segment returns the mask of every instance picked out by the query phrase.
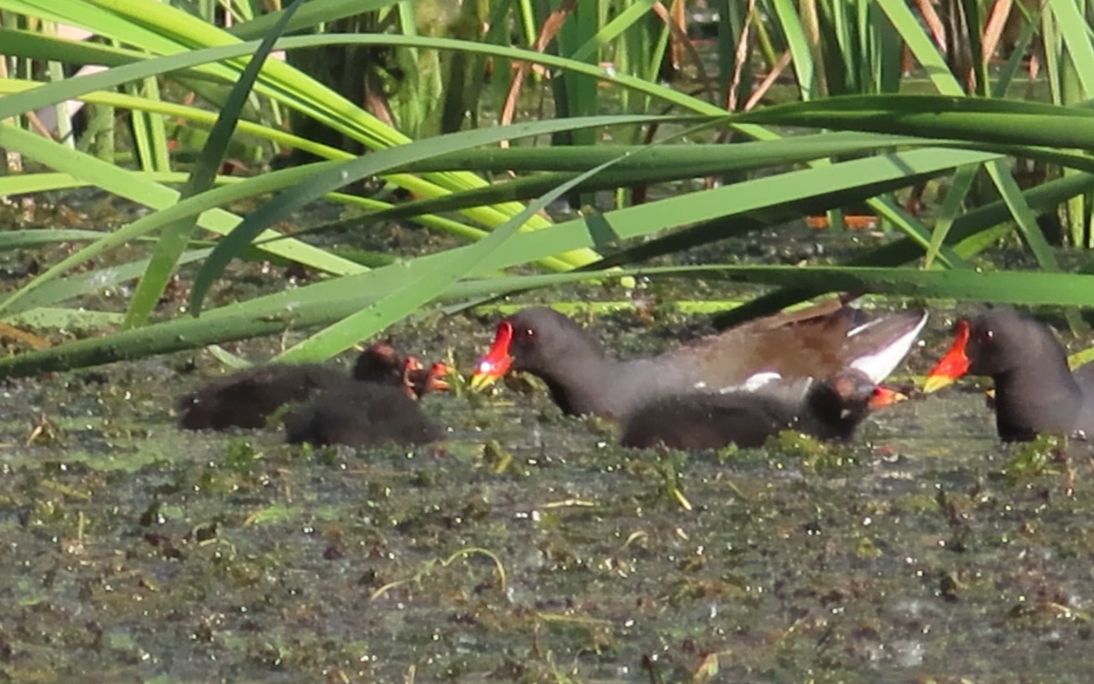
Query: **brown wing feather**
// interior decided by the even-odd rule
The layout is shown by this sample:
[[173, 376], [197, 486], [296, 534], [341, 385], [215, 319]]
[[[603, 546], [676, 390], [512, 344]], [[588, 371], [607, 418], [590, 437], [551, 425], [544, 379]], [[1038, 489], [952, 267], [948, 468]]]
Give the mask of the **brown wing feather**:
[[710, 387], [722, 387], [741, 383], [756, 372], [773, 371], [785, 376], [811, 376], [824, 377], [841, 369], [843, 364], [841, 350], [847, 333], [856, 323], [856, 311], [843, 305], [838, 299], [830, 299], [797, 312], [785, 312], [746, 323], [715, 335], [703, 337], [672, 351], [670, 355], [685, 354]]

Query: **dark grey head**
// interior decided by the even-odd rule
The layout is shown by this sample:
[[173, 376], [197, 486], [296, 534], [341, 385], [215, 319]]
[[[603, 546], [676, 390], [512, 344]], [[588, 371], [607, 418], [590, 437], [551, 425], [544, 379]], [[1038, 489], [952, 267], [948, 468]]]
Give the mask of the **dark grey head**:
[[822, 437], [849, 439], [860, 422], [874, 409], [899, 401], [902, 396], [895, 392], [879, 387], [863, 372], [853, 369], [847, 369], [838, 372], [817, 383], [809, 390], [806, 400], [806, 413], [802, 418], [818, 422], [811, 431]]
[[472, 381], [472, 386], [489, 384], [512, 370], [526, 371], [547, 379], [602, 358], [603, 352], [595, 340], [582, 328], [566, 316], [546, 307], [534, 307], [523, 310], [505, 318], [499, 324], [494, 342], [487, 354], [480, 358]]
[[601, 347], [583, 328], [567, 316], [547, 307], [532, 307], [509, 316], [506, 320], [512, 327], [512, 341], [510, 345], [510, 355], [513, 359], [512, 368], [537, 374], [548, 374], [561, 364], [574, 363], [590, 357], [596, 358], [602, 355]]
[[1002, 307], [985, 312], [969, 322], [969, 338], [964, 351], [969, 363], [968, 372], [975, 375], [998, 377], [1005, 376], [1028, 364], [1031, 359], [1041, 359], [1045, 361], [1060, 361], [1066, 368], [1066, 353], [1051, 331], [1041, 323], [1010, 308]]
[[392, 385], [400, 384], [403, 380], [404, 360], [398, 352], [390, 342], [375, 342], [359, 354], [354, 366], [353, 373], [354, 380]]

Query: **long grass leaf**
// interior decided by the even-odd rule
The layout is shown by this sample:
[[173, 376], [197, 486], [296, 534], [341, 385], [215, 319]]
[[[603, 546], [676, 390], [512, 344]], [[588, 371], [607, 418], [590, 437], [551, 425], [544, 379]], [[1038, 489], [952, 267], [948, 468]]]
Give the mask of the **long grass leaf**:
[[[921, 297], [958, 298], [1029, 305], [1083, 306], [1094, 300], [1094, 275], [1004, 271], [983, 273], [970, 270], [946, 271], [923, 271], [916, 269], [773, 266], [686, 266], [622, 270], [621, 274], [646, 277], [719, 277], [739, 282], [786, 286], [820, 292], [857, 291]], [[371, 303], [369, 292], [348, 291], [340, 298], [297, 308], [286, 315], [262, 315], [269, 301], [233, 305], [217, 316], [215, 327], [203, 319], [181, 318], [97, 338], [85, 339], [63, 346], [0, 358], [0, 377], [13, 377], [113, 362], [136, 356], [171, 352], [259, 334], [272, 334], [290, 328], [330, 324]], [[460, 299], [605, 278], [605, 272], [581, 272], [532, 276], [514, 276], [460, 283], [446, 294], [445, 299]], [[291, 298], [281, 297], [282, 305]], [[531, 237], [534, 233], [513, 237]]]
[[287, 350], [277, 358], [281, 361], [300, 361], [312, 358], [326, 358], [351, 346], [359, 340], [368, 338], [408, 315], [447, 291], [453, 283], [473, 270], [488, 256], [502, 247], [524, 224], [531, 215], [542, 210], [581, 183], [614, 164], [617, 160], [610, 160], [558, 186], [528, 205], [524, 211], [491, 233], [491, 235], [470, 247], [460, 257], [446, 260], [440, 267], [431, 270], [423, 276], [379, 299], [373, 304], [327, 328]]
[[[240, 222], [239, 218], [221, 209], [209, 209], [210, 200], [243, 196], [259, 185], [269, 183], [269, 175], [207, 192], [179, 203], [177, 192], [107, 163], [10, 126], [0, 125], [0, 146], [18, 150], [52, 167], [72, 173], [94, 177], [100, 186], [119, 195], [153, 207], [161, 207], [168, 211], [161, 214], [145, 217], [104, 237], [99, 241], [80, 250], [55, 264], [22, 288], [8, 295], [0, 304], [0, 311], [6, 310], [31, 290], [77, 264], [168, 222], [162, 220], [176, 212], [175, 219], [189, 215], [181, 212], [192, 207], [200, 207], [199, 223], [204, 227], [217, 232], [227, 233]], [[283, 240], [263, 246], [266, 250], [303, 263], [309, 262], [325, 270], [344, 273], [358, 272], [364, 269], [356, 264], [295, 240]], [[276, 180], [296, 178], [307, 171], [281, 172]], [[279, 236], [271, 231], [266, 237]]]
[[[1010, 209], [1002, 199], [972, 210], [957, 218], [945, 239], [962, 258], [968, 258], [978, 253], [1000, 237], [999, 232], [1012, 230], [1006, 223], [1011, 219]], [[1079, 173], [1075, 175], [1050, 181], [1023, 192], [1027, 206], [1038, 213], [1054, 210], [1059, 204], [1076, 195], [1094, 191], [1094, 173]], [[816, 295], [816, 290], [782, 288], [755, 299], [735, 311], [716, 320], [718, 325], [730, 325], [792, 305]], [[843, 264], [853, 266], [895, 266], [907, 263], [920, 256], [921, 248], [910, 239], [904, 238], [880, 247], [856, 254]]]
[[778, 25], [782, 30], [792, 57], [792, 63], [796, 74], [799, 93], [802, 101], [809, 101], [819, 95], [816, 74], [816, 66], [810, 46], [798, 14], [797, 4], [788, 0], [774, 0], [773, 4], [778, 20]]
[[959, 139], [973, 142], [1084, 148], [1094, 147], [1094, 110], [1078, 107], [1066, 107], [1040, 103], [974, 98], [886, 94], [888, 95], [836, 97], [814, 102], [779, 105], [736, 116], [737, 120], [768, 124], [834, 128], [842, 130], [859, 130], [892, 134]]
[[1054, 15], [1068, 55], [1074, 66], [1076, 75], [1081, 83], [1086, 99], [1090, 99], [1094, 93], [1094, 45], [1091, 40], [1091, 29], [1089, 21], [1080, 11], [1081, 4], [1077, 2], [1052, 0], [1048, 5]]
[[553, 132], [608, 125], [625, 125], [643, 123], [666, 118], [634, 115], [621, 115], [529, 123], [449, 134], [379, 151], [320, 173], [293, 190], [284, 192], [251, 214], [229, 235], [220, 241], [194, 280], [190, 303], [194, 315], [198, 315], [209, 288], [237, 253], [267, 227], [287, 214], [337, 188], [369, 175], [380, 173], [392, 166], [435, 155], [527, 136], [549, 134]]
[[102, 237], [103, 233], [91, 230], [69, 229], [32, 229], [28, 230], [15, 230], [0, 232], [0, 251], [33, 247], [63, 242], [72, 242], [96, 240]]
[[[341, 19], [387, 8], [396, 4], [397, 0], [324, 0], [317, 2], [313, 0], [303, 5], [288, 22], [282, 32], [289, 33], [323, 23], [331, 23]], [[277, 10], [228, 28], [228, 32], [243, 40], [253, 39], [266, 35], [287, 10]]]
[[[184, 200], [213, 186], [213, 181], [222, 162], [243, 108], [262, 67], [272, 48], [303, 1], [296, 0], [287, 9], [261, 43], [225, 102], [187, 181], [180, 190], [179, 199]], [[144, 275], [140, 280], [130, 300], [125, 325], [132, 326], [143, 324], [156, 306], [175, 270], [177, 260], [189, 242], [196, 225], [194, 218], [186, 217], [170, 224], [164, 228]]]
[[930, 268], [938, 256], [953, 224], [959, 214], [964, 201], [980, 168], [980, 165], [967, 165], [959, 168], [954, 175], [938, 213], [931, 239], [926, 251], [924, 261], [924, 268]]
[[931, 81], [942, 95], [963, 96], [964, 92], [951, 71], [944, 56], [940, 53], [928, 36], [918, 18], [914, 16], [905, 0], [878, 0], [877, 5], [886, 15], [909, 49], [917, 59]]

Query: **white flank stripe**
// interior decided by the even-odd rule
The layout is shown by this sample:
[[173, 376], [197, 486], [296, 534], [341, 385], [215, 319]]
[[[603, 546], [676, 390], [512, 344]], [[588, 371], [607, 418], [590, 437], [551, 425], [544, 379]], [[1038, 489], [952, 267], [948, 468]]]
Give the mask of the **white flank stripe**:
[[743, 383], [723, 387], [718, 390], [719, 393], [724, 394], [740, 391], [753, 392], [758, 390], [768, 384], [782, 379], [782, 377], [778, 372], [770, 371], [763, 371], [755, 374], [746, 379]]
[[859, 370], [869, 377], [872, 382], [878, 384], [888, 377], [908, 354], [928, 319], [928, 315], [925, 311], [918, 324], [911, 330], [890, 344], [875, 353], [857, 358], [851, 362], [850, 367]]

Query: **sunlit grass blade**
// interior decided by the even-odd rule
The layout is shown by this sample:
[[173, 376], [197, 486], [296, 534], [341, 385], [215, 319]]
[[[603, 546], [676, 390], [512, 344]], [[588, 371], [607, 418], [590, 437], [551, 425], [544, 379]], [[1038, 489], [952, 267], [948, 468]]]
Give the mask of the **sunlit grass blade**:
[[1094, 146], [1094, 110], [1037, 103], [979, 98], [908, 95], [836, 97], [809, 103], [778, 105], [738, 116], [738, 120], [767, 124], [833, 128], [840, 130], [859, 130], [891, 134], [966, 140], [978, 143], [994, 143], [1089, 149]]
[[[821, 213], [835, 206], [845, 206], [906, 186], [911, 183], [923, 181], [947, 170], [941, 169], [932, 173], [914, 177], [903, 176], [856, 185], [845, 190], [817, 196], [791, 199], [737, 215], [730, 224], [722, 217], [698, 224], [616, 251], [612, 255], [597, 263], [593, 267], [627, 265], [701, 246], [731, 237], [739, 237], [751, 232], [798, 222], [803, 216]], [[919, 232], [916, 226], [908, 224], [900, 228], [909, 236], [908, 240], [921, 249], [928, 239], [928, 234]], [[942, 248], [942, 262], [949, 267], [962, 267], [963, 261], [947, 246]], [[918, 255], [919, 251], [914, 248], [909, 252], [908, 261]], [[900, 211], [899, 207], [893, 207], [894, 214]]]
[[877, 5], [886, 15], [902, 38], [904, 43], [917, 59], [931, 81], [942, 95], [963, 96], [964, 92], [950, 70], [948, 63], [925, 32], [920, 21], [912, 12], [908, 4], [902, 0], [878, 0]]
[[786, 41], [793, 58], [792, 62], [797, 78], [797, 84], [802, 101], [809, 101], [820, 94], [816, 77], [816, 65], [813, 60], [812, 53], [799, 17], [797, 4], [789, 0], [774, 0], [773, 7], [779, 20], [778, 25], [783, 30]]
[[1074, 65], [1076, 73], [1087, 100], [1094, 94], [1094, 44], [1092, 44], [1089, 20], [1080, 10], [1079, 2], [1048, 2], [1049, 7], [1057, 19], [1056, 23], [1063, 38], [1067, 55]]
[[[992, 159], [991, 153], [954, 150], [922, 150], [844, 162], [825, 169], [807, 169], [660, 201], [650, 204], [560, 223], [550, 231], [519, 233], [509, 239], [504, 250], [491, 252], [474, 272], [481, 274], [509, 266], [523, 264], [564, 249], [593, 245], [606, 239], [616, 242], [720, 216], [728, 216], [811, 196], [818, 196], [886, 178], [906, 178], [912, 175]], [[155, 350], [186, 348], [283, 330], [286, 326], [301, 327], [328, 325], [360, 309], [413, 278], [426, 273], [469, 248], [464, 247], [441, 254], [419, 258], [402, 265], [315, 284], [208, 312], [203, 318], [207, 324], [181, 327], [186, 340], [156, 341]], [[147, 337], [124, 337], [134, 330], [103, 338], [117, 341], [134, 340], [138, 347], [114, 347], [108, 342], [89, 351], [82, 341], [72, 357], [62, 356], [50, 362], [58, 364], [149, 352]], [[248, 314], [246, 322], [226, 324], [241, 312]], [[445, 298], [467, 291], [460, 283]], [[471, 293], [491, 293], [491, 288], [482, 288]]]
[[632, 115], [620, 115], [528, 123], [445, 135], [375, 152], [316, 175], [293, 190], [284, 192], [252, 213], [229, 235], [220, 241], [193, 281], [190, 304], [193, 315], [198, 315], [208, 290], [231, 260], [262, 231], [291, 212], [335, 189], [369, 175], [379, 174], [396, 165], [439, 154], [507, 140], [573, 129], [615, 125], [623, 125], [669, 120], [669, 118]]
[[[1002, 199], [964, 213], [956, 219], [946, 237], [946, 241], [962, 259], [967, 259], [981, 252], [1000, 237], [999, 231], [1010, 232], [1011, 211]], [[1072, 176], [1047, 182], [1024, 192], [1025, 203], [1035, 212], [1042, 213], [1053, 210], [1061, 203], [1078, 194], [1094, 191], [1094, 173], [1078, 173]], [[729, 315], [720, 317], [719, 324], [730, 325], [792, 305], [816, 295], [816, 291], [781, 288], [775, 291], [759, 297]], [[921, 246], [908, 238], [902, 238], [889, 244], [854, 255], [843, 264], [849, 266], [896, 266], [908, 263], [922, 254]]]
[[6, 250], [21, 249], [57, 243], [68, 242], [90, 241], [102, 238], [103, 233], [98, 231], [75, 229], [60, 229], [55, 228], [46, 230], [42, 229], [0, 231], [0, 251]]
[[505, 266], [521, 263], [534, 254], [577, 246], [592, 246], [609, 238], [612, 244], [635, 237], [648, 235], [658, 230], [740, 214], [745, 212], [842, 191], [864, 183], [879, 182], [894, 178], [910, 178], [967, 163], [981, 162], [994, 158], [994, 154], [974, 151], [936, 149], [911, 151], [845, 162], [825, 168], [794, 171], [686, 195], [670, 197], [654, 203], [612, 211], [598, 216], [561, 222], [538, 237], [534, 232], [515, 237], [506, 252]]
[[[73, 274], [68, 277], [53, 279], [30, 291], [16, 303], [4, 310], [3, 316], [15, 316], [92, 294], [110, 293], [111, 289], [123, 283], [139, 277], [147, 268], [148, 258], [118, 264], [114, 264], [106, 267]], [[210, 252], [212, 248], [202, 248], [184, 252], [177, 261], [181, 265], [193, 263], [205, 258]]]
[[[149, 99], [111, 91], [93, 91], [77, 98], [91, 104], [98, 104], [131, 110], [151, 112], [187, 121], [200, 126], [211, 125], [215, 122], [216, 113], [198, 108], [166, 101]], [[295, 135], [287, 131], [245, 120], [238, 122], [238, 131], [288, 147], [296, 148], [322, 158], [335, 159], [352, 157], [349, 153], [333, 147]], [[33, 82], [14, 79], [0, 79], [0, 94], [18, 94], [32, 91], [42, 87]]]
[[[978, 272], [970, 270], [926, 271], [915, 269], [775, 266], [734, 266], [715, 265], [626, 269], [612, 274], [652, 277], [701, 277], [798, 288], [815, 292], [848, 291], [891, 294], [928, 298], [954, 298], [1028, 305], [1083, 306], [1094, 300], [1094, 275], [1012, 271]], [[209, 320], [185, 317], [125, 331], [104, 337], [81, 340], [63, 346], [0, 358], [0, 378], [107, 363], [129, 358], [204, 346], [221, 341], [275, 333], [288, 329], [331, 324], [374, 302], [372, 294], [356, 290], [305, 305], [292, 305], [291, 314], [285, 310], [295, 300], [288, 293], [227, 307], [215, 317], [216, 325], [209, 325]], [[450, 301], [605, 278], [608, 273], [598, 271], [494, 278], [458, 283], [443, 296]], [[281, 307], [281, 316], [271, 312], [275, 304]], [[513, 239], [536, 235], [516, 234]]]
[[939, 254], [942, 247], [945, 243], [949, 231], [960, 212], [962, 205], [980, 168], [980, 165], [970, 165], [959, 168], [953, 176], [950, 186], [942, 203], [931, 237], [931, 241], [925, 253], [924, 268], [930, 268]]
[[[580, 247], [619, 246], [623, 241], [653, 234], [665, 229], [731, 216], [842, 192], [863, 184], [884, 182], [888, 179], [914, 179], [921, 174], [936, 173], [962, 164], [983, 162], [995, 157], [990, 153], [950, 150], [915, 150], [909, 152], [844, 162], [827, 168], [795, 171], [686, 195], [671, 197], [652, 203], [558, 223], [549, 231], [521, 233], [510, 240], [504, 252], [492, 254], [482, 266], [487, 270], [521, 265], [560, 251]], [[455, 254], [457, 250], [441, 255], [422, 257], [401, 266], [394, 278], [414, 278], [437, 266], [437, 260]], [[389, 269], [380, 269], [355, 280], [355, 287], [380, 289], [394, 277]], [[920, 237], [924, 246], [930, 238], [925, 230]]]
[[457, 258], [447, 259], [438, 267], [378, 300], [373, 304], [325, 329], [289, 349], [277, 358], [281, 361], [300, 361], [312, 358], [327, 358], [351, 346], [359, 340], [371, 337], [447, 291], [457, 280], [471, 272], [488, 256], [502, 247], [525, 223], [530, 216], [542, 210], [587, 179], [594, 176], [618, 161], [612, 159], [556, 187], [527, 206], [524, 211], [493, 231], [489, 236], [469, 247]]
[[[285, 64], [268, 62], [256, 89], [347, 135], [378, 148], [404, 144], [410, 140], [406, 136], [382, 124], [369, 114]], [[197, 66], [233, 84], [238, 76], [228, 64], [210, 63], [249, 55], [256, 46], [252, 43], [225, 45], [151, 59], [96, 74], [99, 79], [91, 81], [76, 79], [41, 87], [30, 93], [18, 93], [15, 100], [0, 99], [0, 111], [34, 108], [35, 103], [43, 99], [63, 100], [78, 96], [79, 88], [108, 88], [116, 79], [127, 80], [143, 76], [148, 72], [156, 73]], [[425, 196], [435, 196], [452, 189], [478, 187], [485, 183], [478, 176], [458, 172], [437, 174], [422, 179], [412, 176], [395, 176], [391, 179], [407, 189]], [[176, 27], [194, 41], [199, 33], [202, 38], [221, 42], [232, 40], [231, 35], [193, 23], [193, 18], [169, 8], [159, 7], [156, 16], [175, 16], [181, 26]], [[402, 43], [408, 46], [441, 44], [464, 49], [475, 50], [489, 47], [466, 41], [393, 36], [344, 36], [341, 40], [358, 43], [383, 42], [391, 38], [408, 38]], [[518, 211], [520, 206], [504, 205], [495, 207], [477, 207], [467, 210], [469, 217], [489, 225], [496, 225]], [[330, 36], [305, 36], [279, 40], [278, 49], [329, 45], [341, 39]], [[559, 259], [569, 267], [591, 261], [597, 254], [560, 254]], [[176, 53], [179, 47], [159, 40], [152, 40], [157, 48]], [[539, 229], [550, 223], [537, 215], [529, 222]], [[132, 12], [140, 13], [134, 3], [122, 3]], [[493, 47], [501, 53], [511, 54], [513, 49]]]
[[124, 315], [119, 313], [81, 308], [77, 309], [61, 308], [38, 308], [33, 310], [0, 319], [5, 324], [33, 329], [52, 328], [71, 331], [94, 331], [114, 328], [122, 323]]
[[[226, 100], [187, 181], [180, 190], [179, 199], [184, 200], [211, 187], [222, 162], [243, 108], [262, 67], [272, 48], [303, 0], [296, 0], [286, 10], [261, 43]], [[177, 260], [189, 242], [196, 225], [195, 218], [186, 217], [165, 226], [144, 274], [130, 299], [125, 325], [131, 326], [143, 324], [156, 306], [175, 270]]]
[[[199, 206], [203, 212], [198, 220], [202, 227], [225, 234], [241, 220], [227, 211], [213, 208], [216, 200], [244, 196], [253, 189], [269, 182], [271, 174], [214, 190], [181, 202], [177, 201], [178, 193], [170, 188], [148, 181], [141, 176], [10, 126], [0, 125], [0, 145], [23, 153], [51, 167], [74, 175], [93, 178], [97, 185], [118, 195], [149, 206], [167, 208], [164, 213], [145, 217], [104, 237], [56, 263], [29, 283], [7, 296], [0, 304], [0, 311], [7, 310], [30, 291], [75, 265], [166, 223], [166, 217], [180, 218], [188, 215], [183, 209]], [[298, 241], [289, 239], [277, 241], [263, 247], [270, 252], [335, 273], [351, 273], [363, 270], [359, 265]], [[284, 179], [308, 173], [305, 166], [302, 170], [287, 170], [276, 178]], [[277, 236], [272, 231], [268, 237]]]
[[[325, 0], [321, 2], [306, 2], [288, 22], [282, 32], [289, 33], [302, 29], [386, 8], [396, 4], [396, 0]], [[265, 35], [287, 10], [276, 10], [228, 28], [228, 32], [243, 40], [253, 39]]]

